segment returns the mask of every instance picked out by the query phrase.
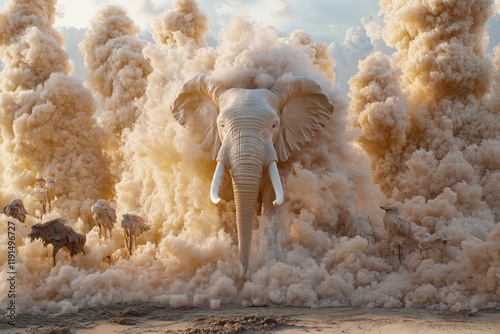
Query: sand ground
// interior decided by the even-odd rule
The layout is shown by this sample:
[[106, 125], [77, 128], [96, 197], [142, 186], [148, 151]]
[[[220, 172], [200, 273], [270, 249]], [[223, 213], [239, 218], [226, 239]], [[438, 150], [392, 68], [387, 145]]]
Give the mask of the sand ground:
[[278, 306], [260, 307], [243, 307], [224, 305], [214, 310], [207, 308], [182, 308], [174, 309], [169, 307], [142, 303], [143, 304], [125, 305], [121, 304], [95, 309], [84, 309], [75, 314], [57, 315], [53, 314], [21, 315], [17, 317], [17, 328], [4, 324], [0, 324], [0, 332], [9, 333], [40, 333], [44, 334], [87, 333], [269, 333], [342, 333], [346, 334], [367, 333], [385, 333], [389, 334], [414, 333], [500, 333], [500, 310], [492, 310], [473, 313], [461, 313], [416, 309], [371, 309], [349, 308], [299, 308]]

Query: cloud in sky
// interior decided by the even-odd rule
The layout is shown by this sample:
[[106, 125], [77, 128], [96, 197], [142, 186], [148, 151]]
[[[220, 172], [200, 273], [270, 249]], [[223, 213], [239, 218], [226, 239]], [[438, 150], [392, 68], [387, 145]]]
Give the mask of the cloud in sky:
[[[219, 31], [228, 25], [234, 15], [245, 13], [256, 23], [274, 27], [279, 33], [285, 36], [298, 29], [305, 31], [316, 41], [329, 44], [334, 58], [338, 65], [336, 69], [338, 82], [347, 93], [347, 81], [357, 70], [357, 63], [375, 48], [380, 51], [387, 51], [380, 34], [384, 19], [379, 15], [380, 6], [376, 0], [342, 0], [334, 1], [314, 0], [305, 2], [297, 0], [275, 0], [271, 1], [227, 0], [214, 1], [208, 0], [199, 0], [198, 5], [208, 18], [209, 29], [206, 38], [209, 44], [217, 43]], [[74, 63], [74, 77], [83, 81], [86, 73], [82, 60], [82, 56], [77, 47], [94, 16], [106, 5], [116, 5], [124, 8], [130, 17], [141, 29], [141, 37], [147, 40], [152, 40], [150, 29], [155, 19], [168, 11], [173, 5], [173, 1], [147, 0], [134, 1], [110, 0], [90, 0], [84, 4], [69, 0], [61, 0], [56, 3], [57, 10], [54, 27], [64, 36], [65, 47]], [[498, 16], [490, 21], [490, 50], [500, 42], [500, 23], [498, 19], [500, 10], [500, 0], [494, 0]], [[4, 7], [8, 0], [0, 0], [0, 7]]]
[[[377, 2], [371, 0], [343, 1], [325, 1], [317, 0], [304, 2], [295, 0], [290, 1], [278, 0], [269, 1], [229, 0], [215, 1], [201, 0], [197, 2], [201, 9], [210, 19], [211, 33], [215, 34], [224, 26], [228, 24], [233, 15], [245, 12], [257, 23], [274, 26], [278, 31], [282, 31], [288, 34], [292, 31], [302, 29], [308, 32], [317, 40], [329, 43], [334, 41], [341, 42], [345, 32], [351, 26], [358, 25], [362, 17], [376, 14], [380, 8]], [[167, 11], [172, 7], [172, 1], [143, 0], [126, 2], [119, 0], [94, 0], [86, 2], [84, 6], [74, 1], [65, 0], [57, 2], [58, 17], [54, 26], [70, 26], [78, 28], [88, 28], [89, 22], [99, 9], [106, 4], [123, 6], [137, 25], [144, 29], [148, 28], [155, 17]]]
[[[305, 2], [295, 0], [291, 1], [277, 0], [270, 1], [228, 0], [215, 1], [207, 0], [199, 0], [198, 5], [208, 18], [209, 29], [206, 38], [209, 44], [217, 43], [219, 31], [228, 25], [234, 15], [246, 14], [256, 23], [266, 26], [272, 26], [282, 35], [286, 36], [298, 29], [305, 31], [316, 41], [330, 44], [343, 45], [346, 32], [355, 27], [362, 27], [361, 18], [376, 16], [380, 6], [374, 0], [340, 1], [328, 1], [316, 0]], [[56, 14], [54, 26], [63, 36], [66, 49], [74, 63], [74, 71], [73, 76], [83, 81], [87, 70], [83, 66], [82, 55], [77, 46], [82, 39], [91, 21], [105, 5], [116, 5], [125, 9], [128, 16], [142, 29], [141, 36], [147, 40], [153, 40], [150, 33], [151, 27], [156, 18], [167, 12], [173, 5], [173, 1], [146, 0], [136, 1], [106, 0], [91, 0], [83, 4], [70, 0], [58, 0], [56, 4]], [[356, 70], [357, 61], [353, 63], [349, 76]], [[3, 8], [8, 1], [0, 0], [0, 7]], [[347, 81], [342, 75], [338, 78], [344, 80], [344, 87]]]

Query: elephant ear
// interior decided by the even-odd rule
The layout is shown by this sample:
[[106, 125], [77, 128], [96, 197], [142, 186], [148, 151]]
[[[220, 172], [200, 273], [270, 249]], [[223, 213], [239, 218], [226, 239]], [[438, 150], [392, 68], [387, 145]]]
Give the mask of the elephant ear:
[[300, 149], [303, 145], [311, 140], [316, 132], [327, 123], [334, 109], [323, 89], [314, 81], [301, 77], [280, 78], [270, 90], [276, 95], [277, 101], [276, 107], [280, 118], [280, 127], [274, 145], [280, 161], [286, 161], [291, 153]]
[[204, 76], [197, 76], [185, 83], [181, 88], [171, 107], [171, 111], [175, 119], [182, 125], [186, 127], [195, 140], [201, 145], [202, 149], [209, 152], [213, 160], [215, 160], [221, 145], [216, 121], [218, 114], [217, 97], [225, 90], [220, 83], [209, 79]]

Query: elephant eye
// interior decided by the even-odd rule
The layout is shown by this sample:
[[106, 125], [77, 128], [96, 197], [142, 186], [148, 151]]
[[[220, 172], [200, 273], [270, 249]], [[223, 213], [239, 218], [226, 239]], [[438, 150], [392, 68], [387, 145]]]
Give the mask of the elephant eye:
[[276, 124], [273, 124], [272, 128], [275, 128], [276, 126]]

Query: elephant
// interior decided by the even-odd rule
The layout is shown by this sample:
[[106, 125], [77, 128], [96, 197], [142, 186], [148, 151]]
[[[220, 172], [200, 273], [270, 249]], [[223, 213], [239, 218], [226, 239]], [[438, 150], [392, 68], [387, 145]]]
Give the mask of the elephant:
[[297, 151], [315, 135], [329, 120], [334, 108], [325, 92], [315, 81], [303, 77], [285, 76], [278, 79], [270, 89], [227, 88], [223, 83], [203, 75], [199, 75], [183, 84], [171, 107], [174, 118], [187, 129], [191, 136], [200, 144], [202, 149], [210, 153], [213, 160], [217, 162], [210, 188], [210, 199], [215, 204], [220, 203], [219, 190], [222, 178], [228, 169], [230, 171], [236, 211], [239, 258], [245, 274], [249, 264], [253, 227], [259, 206], [263, 217], [273, 215], [275, 211], [274, 207], [282, 204], [284, 200], [284, 192], [277, 166], [278, 162], [286, 161], [292, 152]]

